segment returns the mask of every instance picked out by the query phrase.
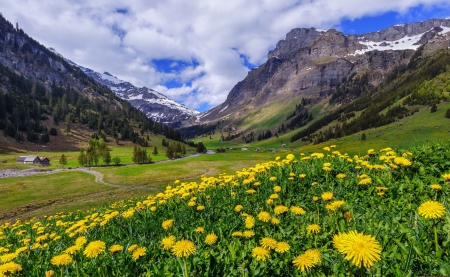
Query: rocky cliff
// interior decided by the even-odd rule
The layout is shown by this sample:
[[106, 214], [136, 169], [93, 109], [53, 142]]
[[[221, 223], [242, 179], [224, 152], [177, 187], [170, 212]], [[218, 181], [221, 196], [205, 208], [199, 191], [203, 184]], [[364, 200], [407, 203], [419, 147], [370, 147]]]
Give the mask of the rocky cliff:
[[326, 31], [313, 28], [306, 29], [302, 28], [294, 29], [287, 34], [285, 39], [277, 43], [276, 48], [268, 53], [268, 59], [265, 63], [249, 72], [247, 77], [236, 85], [230, 92], [225, 102], [218, 106], [195, 117], [190, 123], [208, 123], [225, 119], [229, 120], [231, 125], [237, 122], [243, 122], [250, 119], [243, 118], [244, 112], [253, 109], [257, 110], [274, 102], [287, 99], [298, 102], [299, 98], [309, 98], [320, 99], [332, 94], [344, 78], [360, 73], [366, 74], [370, 85], [375, 87], [396, 68], [407, 65], [420, 45], [424, 45], [424, 49], [442, 49], [448, 46], [448, 37], [443, 35], [450, 30], [450, 19], [431, 19], [426, 21], [409, 24], [394, 25], [381, 31], [358, 35], [346, 35], [336, 30], [332, 29]]

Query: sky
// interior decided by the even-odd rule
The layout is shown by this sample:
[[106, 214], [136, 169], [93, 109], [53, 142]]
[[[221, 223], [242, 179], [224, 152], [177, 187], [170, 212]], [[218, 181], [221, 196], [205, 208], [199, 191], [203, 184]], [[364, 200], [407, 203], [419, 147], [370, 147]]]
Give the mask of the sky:
[[414, 22], [434, 18], [450, 18], [450, 0], [381, 0], [373, 1], [351, 0], [233, 0], [222, 1], [202, 0], [189, 1], [173, 0], [38, 0], [2, 0], [0, 11], [5, 18], [14, 24], [18, 22], [21, 29], [45, 46], [54, 48], [58, 53], [80, 65], [102, 73], [106, 71], [119, 78], [140, 87], [145, 86], [153, 89], [186, 106], [203, 111], [207, 110], [224, 102], [230, 90], [247, 76], [249, 70], [267, 61], [267, 54], [292, 28], [313, 27], [324, 29], [334, 28], [347, 34], [358, 34], [380, 30], [394, 24]]

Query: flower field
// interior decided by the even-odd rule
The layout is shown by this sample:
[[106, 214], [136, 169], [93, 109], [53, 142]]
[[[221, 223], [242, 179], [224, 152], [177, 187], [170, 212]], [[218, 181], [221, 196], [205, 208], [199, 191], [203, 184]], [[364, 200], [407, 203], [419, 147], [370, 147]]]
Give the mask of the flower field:
[[238, 171], [233, 175], [222, 174], [216, 177], [203, 177], [200, 182], [184, 183], [177, 181], [163, 192], [143, 198], [119, 202], [107, 207], [89, 211], [55, 215], [23, 222], [6, 223], [0, 226], [0, 276], [247, 276], [450, 276], [450, 220], [448, 196], [450, 189], [450, 146], [435, 143], [406, 151], [389, 149], [368, 150], [366, 155], [350, 157], [331, 146], [324, 148], [323, 152], [309, 155], [293, 153], [269, 162]]

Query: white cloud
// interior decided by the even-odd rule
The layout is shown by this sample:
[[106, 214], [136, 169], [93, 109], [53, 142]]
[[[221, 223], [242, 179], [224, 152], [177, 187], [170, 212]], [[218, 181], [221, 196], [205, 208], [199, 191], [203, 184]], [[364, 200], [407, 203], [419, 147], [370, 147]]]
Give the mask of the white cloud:
[[[269, 50], [293, 28], [304, 27], [330, 28], [339, 25], [342, 19], [354, 19], [369, 15], [375, 15], [390, 11], [395, 11], [407, 15], [411, 7], [422, 5], [424, 9], [432, 5], [448, 3], [442, 0], [389, 0], [365, 1], [362, 5], [360, 0], [290, 0], [278, 1], [274, 0], [248, 1], [235, 0], [221, 1], [200, 0], [192, 1], [170, 0], [147, 1], [103, 0], [96, 1], [80, 0], [41, 1], [21, 0], [3, 0], [1, 10], [4, 16], [13, 23], [17, 22], [24, 31], [46, 46], [53, 47], [64, 56], [83, 66], [102, 72], [107, 71], [121, 79], [129, 81], [139, 86], [147, 86], [163, 93], [174, 99], [194, 108], [206, 105], [210, 107], [221, 103], [235, 84], [246, 76], [248, 70], [243, 63], [242, 54], [252, 64], [259, 65], [265, 61]], [[156, 68], [151, 61], [155, 59], [165, 59], [174, 60], [167, 66], [174, 70], [166, 71]], [[169, 81], [174, 81], [181, 84], [178, 88], [168, 88], [163, 85]], [[197, 61], [199, 66], [187, 65], [193, 60]]]

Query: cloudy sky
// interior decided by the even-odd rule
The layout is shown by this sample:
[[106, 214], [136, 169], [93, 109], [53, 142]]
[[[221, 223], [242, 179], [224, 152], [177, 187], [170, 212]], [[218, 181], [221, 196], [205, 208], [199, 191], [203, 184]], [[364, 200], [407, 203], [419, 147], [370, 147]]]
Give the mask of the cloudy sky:
[[136, 85], [152, 88], [187, 106], [203, 111], [222, 103], [233, 86], [245, 77], [250, 69], [266, 62], [268, 52], [292, 29], [298, 27], [335, 28], [345, 33], [361, 33], [379, 30], [393, 24], [419, 21], [434, 17], [445, 18], [450, 16], [450, 0], [380, 0], [374, 1], [352, 0], [232, 0], [223, 1], [203, 0], [92, 0], [2, 0], [0, 11], [7, 20], [19, 23], [19, 27], [42, 44], [54, 48], [65, 57], [81, 65], [100, 72], [107, 72]]

